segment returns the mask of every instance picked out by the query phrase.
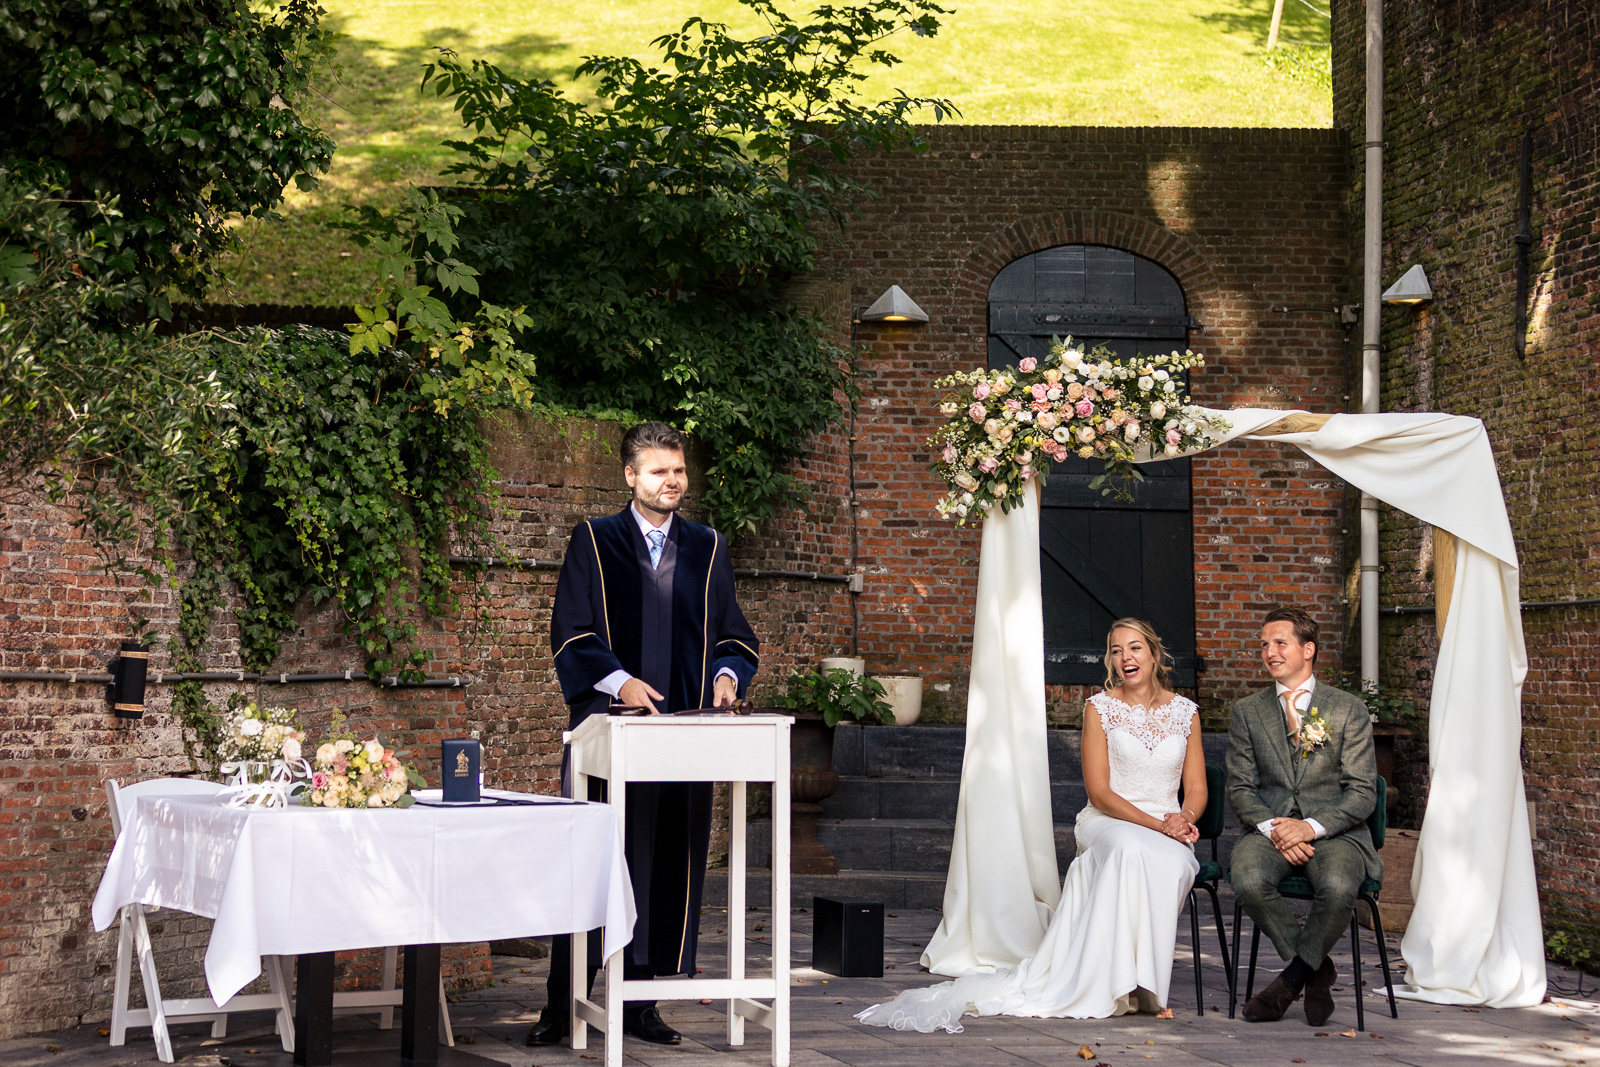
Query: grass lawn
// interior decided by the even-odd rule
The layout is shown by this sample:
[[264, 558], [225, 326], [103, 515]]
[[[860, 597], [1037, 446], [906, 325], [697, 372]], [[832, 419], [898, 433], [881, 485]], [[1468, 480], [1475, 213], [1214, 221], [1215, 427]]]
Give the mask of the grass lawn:
[[[868, 82], [867, 94], [886, 97], [894, 89], [949, 98], [961, 109], [964, 124], [1042, 125], [1327, 127], [1332, 124], [1327, 19], [1317, 12], [1327, 0], [1286, 0], [1280, 40], [1303, 46], [1265, 53], [1272, 0], [945, 0], [955, 10], [931, 41], [906, 36], [890, 46], [905, 62]], [[229, 280], [211, 299], [253, 302], [340, 304], [361, 300], [368, 266], [363, 253], [325, 225], [346, 203], [387, 203], [404, 184], [434, 181], [450, 156], [438, 143], [458, 132], [448, 105], [417, 93], [420, 71], [438, 45], [453, 48], [465, 58], [486, 58], [522, 75], [546, 77], [582, 95], [570, 72], [588, 54], [652, 55], [648, 41], [694, 14], [730, 22], [740, 31], [759, 28], [730, 0], [325, 0], [329, 25], [342, 35], [337, 59], [305, 109], [339, 144], [333, 170], [312, 194], [291, 193], [280, 222], [248, 222], [241, 227], [242, 248], [223, 264]]]

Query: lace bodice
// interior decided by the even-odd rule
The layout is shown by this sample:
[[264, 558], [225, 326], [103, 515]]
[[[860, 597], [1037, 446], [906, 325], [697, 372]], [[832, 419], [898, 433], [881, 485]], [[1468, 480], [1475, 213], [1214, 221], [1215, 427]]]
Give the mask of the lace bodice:
[[1179, 809], [1177, 794], [1182, 775], [1188, 740], [1197, 704], [1179, 695], [1154, 710], [1128, 704], [1107, 693], [1099, 693], [1089, 698], [1089, 706], [1097, 712], [1107, 739], [1111, 789], [1141, 810], [1157, 818]]

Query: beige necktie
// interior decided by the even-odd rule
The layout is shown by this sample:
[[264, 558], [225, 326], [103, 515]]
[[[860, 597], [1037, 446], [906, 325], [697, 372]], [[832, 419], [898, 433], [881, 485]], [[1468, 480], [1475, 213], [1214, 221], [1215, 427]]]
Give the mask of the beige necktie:
[[1297, 701], [1299, 696], [1307, 690], [1301, 689], [1295, 689], [1287, 692], [1283, 695], [1286, 727], [1288, 732], [1291, 736], [1297, 733], [1300, 723], [1300, 718], [1297, 708]]

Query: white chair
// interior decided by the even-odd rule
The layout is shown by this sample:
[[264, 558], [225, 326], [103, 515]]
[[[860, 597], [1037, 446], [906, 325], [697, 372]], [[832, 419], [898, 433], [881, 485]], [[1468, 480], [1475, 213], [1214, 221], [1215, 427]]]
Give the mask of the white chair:
[[[271, 1010], [276, 1013], [276, 1025], [284, 1052], [294, 1051], [293, 1013], [283, 957], [263, 956], [262, 961], [271, 992], [264, 994], [239, 994], [220, 1006], [211, 998], [162, 998], [146, 918], [147, 913], [158, 909], [135, 903], [124, 906], [120, 916], [117, 965], [109, 1041], [114, 1048], [124, 1045], [126, 1030], [131, 1026], [151, 1026], [160, 1061], [172, 1064], [174, 1058], [168, 1026], [169, 1022], [206, 1020], [212, 1022], [212, 1037], [225, 1037], [229, 1012]], [[106, 783], [109, 813], [115, 835], [119, 835], [139, 795], [204, 795], [218, 793], [224, 786], [196, 779], [151, 779], [122, 787], [113, 779]], [[139, 1009], [128, 1008], [132, 960], [137, 953], [147, 1007]]]

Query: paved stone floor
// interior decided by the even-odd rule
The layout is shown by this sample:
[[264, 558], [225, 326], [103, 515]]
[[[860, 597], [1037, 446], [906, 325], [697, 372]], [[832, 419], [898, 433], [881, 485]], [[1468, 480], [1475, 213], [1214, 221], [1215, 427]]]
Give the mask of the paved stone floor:
[[[1491, 1062], [1533, 1065], [1590, 1064], [1600, 1067], [1600, 997], [1589, 978], [1580, 999], [1576, 974], [1553, 968], [1550, 1001], [1534, 1009], [1495, 1011], [1399, 1002], [1400, 1019], [1390, 1018], [1382, 996], [1367, 992], [1367, 1032], [1355, 1033], [1348, 938], [1335, 958], [1340, 974], [1335, 1017], [1319, 1032], [1306, 1027], [1297, 1004], [1279, 1024], [1253, 1025], [1227, 1018], [1225, 985], [1214, 929], [1201, 928], [1206, 1015], [1197, 1017], [1187, 922], [1182, 923], [1171, 991], [1172, 1020], [1143, 1015], [1104, 1021], [969, 1019], [962, 1034], [904, 1034], [859, 1026], [850, 1016], [901, 989], [931, 981], [916, 962], [939, 919], [937, 911], [902, 911], [887, 918], [886, 969], [883, 979], [840, 979], [801, 966], [795, 971], [792, 1063], [797, 1067], [914, 1067], [1089, 1064], [1129, 1067], [1140, 1065], [1376, 1064], [1443, 1065]], [[519, 1067], [576, 1067], [603, 1062], [603, 1042], [596, 1038], [584, 1054], [565, 1048], [525, 1049], [520, 1041], [542, 1005], [546, 961], [496, 956], [496, 985], [464, 996], [450, 1006], [459, 1049]], [[764, 1030], [753, 1026], [742, 1049], [727, 1047], [722, 1006], [682, 1003], [663, 1006], [665, 1020], [685, 1034], [683, 1046], [665, 1049], [628, 1039], [624, 1050], [629, 1064], [668, 1067], [688, 1061], [731, 1066], [770, 1063], [771, 1046]], [[109, 1049], [99, 1023], [0, 1043], [0, 1064], [23, 1066], [72, 1063], [98, 1067], [157, 1062], [147, 1031], [132, 1031], [124, 1049]], [[202, 1024], [175, 1028], [179, 1062], [197, 1067], [254, 1067], [280, 1063], [269, 1015], [238, 1016], [226, 1041], [213, 1041]], [[388, 1048], [398, 1063], [398, 1034], [381, 1032], [367, 1019], [341, 1019], [336, 1050]], [[701, 961], [707, 975], [725, 958], [726, 913], [710, 908], [704, 919]], [[793, 958], [808, 964], [811, 958], [810, 914], [797, 911]], [[1363, 930], [1367, 981], [1373, 990], [1381, 984], [1373, 935]], [[754, 909], [745, 916], [750, 938], [769, 938], [770, 913]], [[752, 943], [753, 965], [766, 947]]]

